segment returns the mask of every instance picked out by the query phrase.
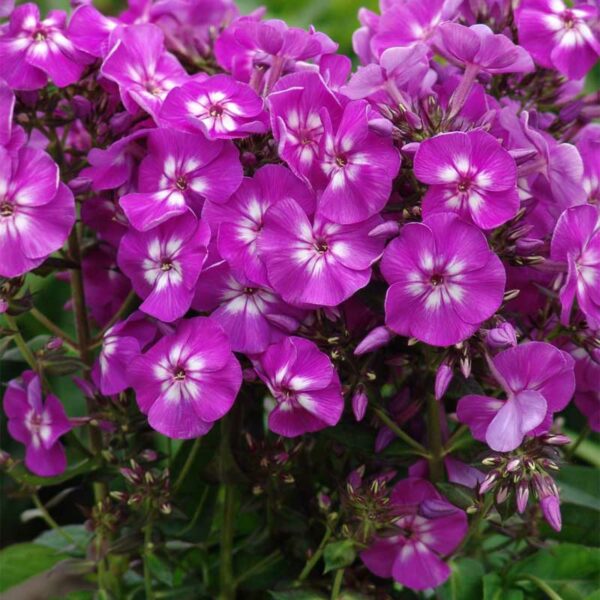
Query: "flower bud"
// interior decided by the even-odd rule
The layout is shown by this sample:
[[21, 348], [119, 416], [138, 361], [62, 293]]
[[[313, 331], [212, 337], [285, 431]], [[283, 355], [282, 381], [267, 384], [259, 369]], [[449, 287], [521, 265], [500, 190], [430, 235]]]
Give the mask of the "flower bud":
[[470, 377], [472, 364], [470, 356], [465, 356], [460, 359], [459, 364], [461, 372], [465, 379], [467, 379]]
[[571, 440], [568, 436], [561, 434], [546, 434], [543, 438], [544, 443], [551, 445], [565, 445], [570, 444]]
[[488, 331], [486, 338], [486, 342], [490, 348], [499, 349], [517, 345], [517, 338], [515, 329], [510, 323], [504, 322], [497, 327]]
[[560, 531], [562, 527], [561, 511], [558, 497], [554, 495], [550, 495], [540, 499], [540, 504], [544, 517], [551, 527], [557, 531]]
[[358, 345], [354, 351], [354, 355], [359, 356], [376, 350], [388, 344], [393, 337], [393, 333], [384, 326], [379, 326], [372, 330], [367, 335]]
[[357, 422], [359, 422], [364, 418], [368, 404], [368, 398], [363, 388], [359, 386], [359, 387], [354, 394], [351, 401], [353, 413]]
[[400, 226], [398, 222], [393, 220], [388, 220], [372, 229], [368, 235], [370, 237], [387, 239], [398, 235], [400, 230]]
[[519, 458], [515, 458], [508, 462], [505, 468], [506, 470], [507, 471], [512, 473], [518, 469], [520, 468], [521, 462]]
[[498, 477], [498, 471], [493, 471], [488, 474], [481, 484], [479, 491], [480, 494], [484, 494], [491, 489], [494, 485]]
[[529, 484], [525, 481], [521, 481], [518, 485], [516, 493], [516, 503], [518, 512], [521, 514], [525, 511], [529, 497]]
[[453, 372], [451, 367], [447, 363], [443, 362], [438, 368], [436, 374], [434, 389], [435, 393], [435, 399], [439, 401], [444, 395], [453, 377]]

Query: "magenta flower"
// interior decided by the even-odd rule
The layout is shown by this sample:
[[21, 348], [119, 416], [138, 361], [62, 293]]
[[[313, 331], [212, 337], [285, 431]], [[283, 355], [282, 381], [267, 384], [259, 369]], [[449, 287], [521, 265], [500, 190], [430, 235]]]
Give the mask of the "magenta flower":
[[14, 104], [15, 106], [15, 95], [12, 89], [4, 80], [0, 79], [0, 146], [6, 146], [10, 142], [12, 135]]
[[276, 403], [268, 418], [269, 430], [285, 437], [293, 437], [336, 425], [341, 417], [344, 405], [339, 377], [329, 357], [318, 349], [312, 341], [297, 337], [287, 337], [279, 343], [271, 346], [258, 360], [256, 366], [259, 376], [268, 387]]
[[39, 476], [51, 477], [61, 474], [67, 467], [66, 453], [58, 438], [71, 430], [72, 426], [59, 399], [51, 393], [43, 400], [40, 377], [32, 371], [25, 371], [20, 379], [10, 381], [4, 394], [3, 408], [8, 420], [8, 429], [11, 436], [16, 440], [25, 445], [25, 464], [30, 471]]
[[369, 570], [379, 577], [390, 578], [413, 590], [422, 590], [439, 586], [447, 580], [452, 572], [442, 558], [453, 552], [459, 545], [467, 533], [468, 528], [467, 517], [464, 511], [451, 504], [440, 495], [432, 484], [422, 479], [410, 477], [401, 481], [393, 488], [390, 499], [390, 508], [397, 516], [392, 530], [384, 537], [377, 537], [368, 549], [361, 552], [360, 557]]
[[16, 8], [11, 14], [7, 29], [0, 29], [0, 77], [5, 79], [13, 88], [21, 90], [35, 90], [46, 86], [49, 77], [57, 87], [65, 87], [79, 80], [86, 64], [90, 62], [89, 56], [77, 49], [65, 34], [66, 13], [58, 10], [50, 10], [46, 19], [40, 20], [39, 8], [34, 3], [27, 3]]
[[484, 235], [475, 227], [450, 214], [429, 216], [423, 223], [410, 223], [403, 227], [398, 238], [394, 239], [385, 250], [381, 265], [382, 273], [390, 286], [385, 299], [386, 325], [398, 334], [413, 337], [434, 346], [449, 346], [470, 337], [484, 321], [493, 315], [502, 303], [506, 277], [501, 261], [490, 249]]
[[182, 321], [173, 334], [167, 335], [131, 363], [129, 371], [130, 385], [135, 389], [137, 402], [142, 412], [147, 415], [150, 426], [158, 432], [175, 439], [188, 439], [207, 434], [214, 422], [223, 417], [230, 409], [240, 388], [242, 379], [241, 367], [232, 352], [227, 337], [219, 325], [208, 318], [198, 317]]
[[178, 129], [192, 133], [200, 131], [211, 139], [229, 139], [246, 137], [252, 134], [265, 133], [268, 127], [268, 120], [264, 107], [264, 102], [249, 85], [236, 81], [228, 75], [222, 74], [207, 78], [203, 81], [191, 81], [178, 88], [173, 89], [166, 98], [160, 113], [160, 121]]
[[354, 225], [340, 225], [329, 222], [317, 216], [313, 224], [297, 202], [289, 198], [284, 198], [268, 210], [264, 218], [264, 229], [258, 241], [260, 256], [265, 264], [270, 284], [285, 301], [295, 305], [307, 305], [336, 306], [351, 296], [359, 289], [367, 285], [371, 276], [371, 265], [381, 256], [384, 241], [367, 235], [381, 221], [378, 216]]
[[456, 23], [448, 22], [441, 25], [438, 30], [442, 44], [442, 52], [451, 60], [465, 67], [492, 74], [513, 73], [526, 73], [534, 70], [534, 64], [528, 52], [523, 48], [514, 44], [509, 38], [502, 34], [495, 34], [487, 25], [479, 24], [468, 27]]
[[74, 11], [71, 17], [68, 28], [68, 37], [77, 48], [95, 57], [100, 58], [106, 57], [112, 47], [111, 42], [115, 44], [117, 40], [113, 39], [111, 35], [120, 25], [119, 21], [114, 18], [105, 16], [90, 4], [83, 3]]
[[151, 24], [129, 26], [122, 33], [119, 40], [113, 47], [102, 65], [101, 74], [118, 85], [122, 101], [129, 112], [136, 113], [140, 107], [156, 119], [165, 98], [170, 90], [186, 82], [189, 78], [186, 72], [175, 57], [164, 50], [164, 35], [159, 28]]
[[269, 208], [283, 198], [290, 198], [297, 202], [307, 214], [313, 214], [315, 206], [314, 195], [303, 182], [296, 177], [287, 169], [279, 165], [266, 165], [255, 172], [253, 178], [245, 178], [235, 194], [223, 205], [208, 201], [204, 204], [202, 216], [216, 233], [218, 229], [218, 249], [220, 254], [233, 268], [238, 270], [254, 283], [268, 285], [266, 268], [259, 256], [257, 242], [264, 225], [264, 215]]
[[594, 359], [583, 349], [577, 349], [573, 354], [576, 361], [575, 365], [576, 387], [574, 402], [579, 410], [588, 420], [589, 425], [593, 432], [600, 432], [600, 387], [597, 382], [600, 381], [600, 353], [596, 350]]
[[560, 292], [560, 299], [562, 307], [561, 320], [564, 324], [568, 324], [573, 303], [576, 297], [578, 304], [583, 313], [591, 319], [600, 320], [600, 207], [591, 205], [584, 205], [571, 208], [563, 212], [556, 224], [551, 245], [551, 259], [565, 264], [567, 268], [566, 280]]
[[203, 271], [196, 286], [196, 293], [193, 303], [194, 309], [201, 311], [211, 311], [211, 319], [219, 324], [228, 335], [232, 350], [249, 354], [264, 352], [268, 346], [279, 341], [287, 334], [294, 333], [307, 312], [287, 305], [271, 288], [255, 284], [230, 268], [226, 261], [219, 261]]
[[369, 129], [368, 113], [369, 107], [367, 101], [351, 101], [345, 107], [341, 121], [335, 129], [327, 113], [323, 113], [325, 133], [322, 143], [321, 167], [327, 178], [326, 186], [319, 202], [319, 211], [326, 218], [337, 223], [346, 224], [358, 223], [365, 220], [381, 211], [388, 201], [392, 187], [392, 183], [398, 172], [400, 165], [400, 155], [394, 147], [391, 139], [382, 137]]
[[470, 395], [463, 397], [458, 403], [457, 414], [460, 421], [468, 425], [474, 438], [487, 443], [495, 451], [508, 452], [518, 447], [526, 435], [536, 436], [546, 432], [551, 426], [553, 413], [564, 409], [571, 399], [575, 388], [574, 361], [570, 355], [545, 342], [529, 342], [501, 352], [489, 361], [490, 369], [507, 396], [506, 400], [484, 396]]
[[278, 144], [278, 152], [280, 157], [285, 160], [295, 174], [315, 182], [323, 177], [318, 161], [324, 130], [321, 115], [325, 110], [336, 123], [341, 112], [341, 108], [339, 102], [331, 90], [327, 87], [319, 74], [312, 72], [302, 72], [287, 76], [278, 82], [268, 99], [270, 109], [273, 134]]
[[207, 255], [207, 247], [211, 236], [209, 227], [190, 213], [186, 213], [172, 219], [149, 231], [143, 232], [131, 230], [122, 238], [118, 253], [118, 266], [130, 280], [136, 293], [144, 299], [139, 310], [166, 322], [171, 322], [185, 315], [191, 305], [196, 283]]
[[140, 355], [142, 351], [153, 339], [156, 334], [157, 329], [155, 325], [149, 321], [143, 313], [136, 311], [127, 320], [120, 322], [108, 329], [103, 338], [103, 343], [96, 369], [93, 374], [102, 394], [107, 395], [116, 394], [126, 389], [129, 385], [127, 374], [131, 362]]
[[430, 186], [423, 200], [422, 208], [424, 217], [441, 212], [455, 212], [464, 218], [473, 222], [483, 229], [491, 229], [504, 223], [515, 216], [519, 207], [519, 199], [516, 186], [517, 171], [515, 161], [493, 136], [483, 131], [471, 131], [467, 133], [455, 132], [440, 134], [421, 143], [414, 159], [414, 171], [417, 178]]
[[577, 138], [577, 148], [582, 158], [584, 167], [583, 186], [587, 195], [588, 202], [591, 204], [600, 204], [600, 162], [597, 157], [600, 156], [600, 124], [596, 123], [591, 123], [582, 129]]
[[598, 17], [598, 8], [590, 4], [578, 3], [573, 7], [569, 7], [561, 0], [523, 0], [517, 9], [516, 18], [520, 44], [529, 51], [537, 63], [544, 67], [557, 70], [572, 79], [582, 79], [600, 58], [600, 41], [594, 27], [594, 23]]
[[142, 231], [155, 227], [173, 217], [187, 212], [193, 209], [199, 214], [204, 198], [220, 203], [225, 202], [238, 187], [242, 179], [242, 168], [238, 158], [236, 148], [227, 141], [210, 141], [200, 134], [191, 134], [163, 129], [152, 130], [148, 135], [148, 154], [139, 167], [138, 192], [125, 195], [120, 199], [120, 203], [127, 217], [135, 228]]
[[15, 277], [33, 269], [38, 266], [53, 252], [61, 248], [68, 236], [75, 221], [75, 211], [73, 195], [67, 186], [59, 182], [58, 167], [45, 152], [29, 147], [21, 148], [17, 156], [11, 159], [6, 150], [0, 146], [0, 257], [0, 276]]

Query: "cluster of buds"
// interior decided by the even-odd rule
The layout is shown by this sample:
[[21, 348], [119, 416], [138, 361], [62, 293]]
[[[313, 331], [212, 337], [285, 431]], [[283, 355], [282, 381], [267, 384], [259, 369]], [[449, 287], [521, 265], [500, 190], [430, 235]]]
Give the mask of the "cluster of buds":
[[31, 309], [31, 294], [27, 293], [23, 296], [19, 298], [16, 297], [22, 286], [25, 278], [21, 276], [16, 278], [8, 279], [4, 278], [0, 278], [0, 314], [7, 312], [12, 315], [16, 316]]
[[120, 472], [131, 487], [132, 491], [114, 491], [110, 492], [111, 497], [134, 510], [142, 509], [149, 513], [161, 513], [168, 516], [172, 511], [172, 506], [170, 502], [170, 474], [168, 469], [161, 470], [144, 467], [131, 458], [129, 467], [120, 468]]
[[254, 471], [252, 479], [255, 483], [252, 490], [255, 495], [262, 494], [271, 481], [284, 483], [289, 486], [296, 481], [291, 471], [294, 462], [294, 458], [302, 448], [304, 443], [300, 442], [288, 449], [283, 439], [279, 438], [273, 442], [269, 440], [257, 440], [249, 433], [245, 433], [245, 439], [249, 451], [250, 469]]
[[365, 466], [360, 466], [347, 477], [345, 493], [342, 500], [346, 521], [342, 526], [342, 532], [345, 537], [353, 539], [361, 543], [367, 543], [376, 532], [387, 529], [393, 524], [395, 516], [390, 507], [390, 489], [387, 485], [395, 475], [395, 471], [383, 472], [371, 478], [365, 479]]
[[482, 461], [485, 466], [493, 467], [481, 484], [479, 490], [480, 494], [493, 493], [497, 506], [513, 501], [518, 513], [524, 513], [531, 497], [538, 500], [544, 516], [550, 525], [558, 532], [561, 528], [561, 520], [559, 490], [549, 472], [559, 470], [560, 455], [558, 447], [569, 443], [570, 439], [564, 435], [549, 433], [537, 438], [530, 438], [518, 449], [513, 452], [488, 456]]

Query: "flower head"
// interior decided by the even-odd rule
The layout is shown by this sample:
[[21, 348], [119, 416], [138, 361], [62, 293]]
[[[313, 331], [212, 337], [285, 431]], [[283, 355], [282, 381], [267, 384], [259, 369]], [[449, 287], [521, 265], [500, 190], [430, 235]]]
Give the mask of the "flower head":
[[446, 501], [427, 480], [412, 477], [401, 481], [393, 488], [390, 498], [390, 509], [395, 516], [392, 527], [385, 537], [377, 537], [367, 550], [361, 552], [360, 557], [370, 571], [380, 577], [391, 577], [399, 583], [415, 590], [421, 590], [439, 586], [450, 576], [450, 568], [441, 558], [455, 550], [467, 533], [468, 526], [465, 512]]
[[240, 388], [242, 378], [241, 367], [232, 352], [227, 337], [219, 325], [209, 318], [198, 317], [180, 322], [174, 333], [167, 335], [131, 363], [129, 371], [130, 384], [134, 388], [139, 408], [147, 415], [150, 426], [159, 432], [171, 438], [186, 439], [205, 435], [212, 427], [213, 423], [225, 415], [230, 409]]
[[28, 469], [37, 475], [48, 477], [59, 475], [65, 470], [67, 463], [65, 452], [59, 438], [71, 430], [72, 426], [59, 399], [51, 394], [43, 399], [40, 377], [32, 371], [25, 371], [20, 379], [10, 381], [4, 396], [3, 407], [8, 419], [8, 430], [12, 437], [26, 446], [25, 463]]
[[427, 140], [420, 145], [415, 157], [414, 164], [415, 175], [421, 181], [430, 185], [423, 201], [423, 212], [424, 216], [440, 212], [456, 212], [466, 219], [470, 220], [483, 229], [489, 229], [499, 226], [514, 217], [519, 207], [519, 199], [516, 186], [517, 171], [515, 161], [493, 136], [483, 131], [471, 131], [467, 133], [457, 132], [441, 134]]
[[403, 227], [398, 238], [394, 239], [385, 250], [380, 269], [390, 286], [386, 296], [385, 309], [387, 326], [400, 335], [410, 336], [432, 345], [449, 346], [470, 337], [484, 321], [493, 315], [502, 302], [506, 276], [501, 261], [489, 248], [484, 235], [475, 227], [450, 214], [429, 216], [423, 223], [411, 223]]
[[513, 450], [519, 446], [526, 435], [534, 436], [547, 432], [552, 422], [552, 414], [565, 408], [573, 395], [575, 387], [574, 362], [570, 355], [545, 342], [529, 342], [499, 353], [489, 363], [495, 378], [507, 395], [506, 400], [484, 396], [470, 395], [464, 397], [458, 402], [457, 414], [460, 421], [469, 425], [474, 438], [485, 442], [494, 450], [504, 452]]
[[313, 342], [297, 337], [287, 337], [280, 342], [269, 347], [256, 363], [257, 372], [268, 387], [275, 401], [275, 408], [270, 412], [268, 420], [269, 428], [274, 432], [287, 437], [294, 437], [305, 433], [317, 431], [337, 424], [341, 416], [344, 404], [338, 375], [328, 356], [319, 350]]

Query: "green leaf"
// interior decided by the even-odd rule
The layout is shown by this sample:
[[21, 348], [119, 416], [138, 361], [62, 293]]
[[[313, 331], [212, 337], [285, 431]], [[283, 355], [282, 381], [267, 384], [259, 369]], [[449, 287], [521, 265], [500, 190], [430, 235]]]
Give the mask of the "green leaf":
[[351, 540], [342, 540], [340, 541], [332, 542], [325, 547], [323, 557], [325, 565], [324, 573], [346, 567], [353, 563], [356, 557], [356, 552], [354, 546], [354, 542]]
[[491, 573], [483, 576], [483, 600], [525, 600], [525, 596], [522, 590], [512, 588], [508, 589], [505, 588], [503, 579], [498, 573]]
[[[508, 573], [508, 580], [514, 582], [533, 581], [538, 591], [540, 586], [535, 583], [535, 579], [539, 580], [564, 600], [581, 600], [598, 589], [600, 568], [600, 553], [597, 549], [573, 544], [560, 544], [550, 548], [540, 550], [533, 555], [512, 566]], [[547, 594], [540, 592], [542, 598], [546, 598]]]
[[444, 483], [437, 483], [436, 485], [440, 491], [447, 499], [451, 503], [460, 508], [465, 509], [474, 504], [474, 493], [472, 489], [458, 484]]
[[447, 582], [438, 590], [438, 594], [441, 600], [481, 600], [483, 593], [483, 583], [484, 569], [481, 563], [474, 559], [468, 558], [463, 558], [450, 561], [451, 575]]
[[21, 543], [12, 545], [5, 548], [0, 551], [0, 593], [11, 587], [24, 581], [35, 575], [40, 573], [52, 567], [61, 560], [64, 559], [64, 555], [62, 555], [53, 548], [32, 543]]
[[588, 466], [572, 465], [568, 465], [561, 468], [561, 470], [556, 474], [555, 478], [560, 488], [561, 503], [569, 503], [598, 510], [600, 507], [597, 496], [600, 489], [600, 470]]
[[173, 569], [169, 564], [152, 552], [145, 557], [149, 568], [153, 575], [161, 582], [170, 587], [174, 586]]
[[325, 600], [327, 597], [319, 592], [311, 590], [295, 589], [296, 590], [273, 591], [268, 591], [273, 600]]
[[554, 539], [563, 542], [569, 542], [592, 546], [600, 546], [600, 535], [597, 528], [592, 525], [600, 523], [600, 511], [595, 509], [571, 504], [561, 504], [562, 527], [560, 532], [555, 531], [545, 522], [541, 524], [540, 531], [543, 539]]
[[73, 524], [61, 526], [62, 531], [72, 538], [76, 546], [68, 542], [60, 532], [54, 529], [50, 529], [42, 533], [35, 539], [35, 543], [55, 550], [66, 554], [80, 556], [83, 554], [79, 548], [86, 548], [92, 537], [92, 533], [87, 530], [83, 525]]

